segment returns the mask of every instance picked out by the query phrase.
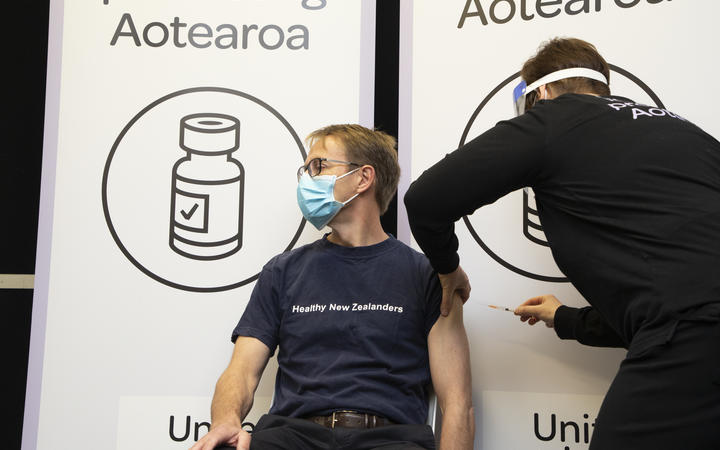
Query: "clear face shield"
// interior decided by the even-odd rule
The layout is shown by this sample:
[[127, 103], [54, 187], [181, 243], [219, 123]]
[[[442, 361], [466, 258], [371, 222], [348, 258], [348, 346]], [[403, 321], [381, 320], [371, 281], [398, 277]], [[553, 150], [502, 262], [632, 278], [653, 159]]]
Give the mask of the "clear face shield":
[[536, 89], [543, 85], [564, 79], [578, 77], [582, 77], [592, 79], [603, 83], [607, 85], [608, 81], [604, 74], [594, 70], [585, 68], [570, 68], [553, 72], [537, 80], [529, 85], [522, 79], [513, 91], [513, 96], [515, 111], [517, 116], [522, 114], [533, 105], [537, 98]]

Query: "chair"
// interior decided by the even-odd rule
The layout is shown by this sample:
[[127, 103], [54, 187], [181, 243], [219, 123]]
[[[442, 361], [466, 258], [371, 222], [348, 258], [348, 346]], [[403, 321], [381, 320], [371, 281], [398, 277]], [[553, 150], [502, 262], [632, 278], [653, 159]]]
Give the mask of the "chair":
[[428, 394], [428, 413], [426, 421], [426, 425], [430, 426], [435, 436], [436, 443], [439, 444], [439, 438], [441, 430], [441, 425], [442, 421], [441, 419], [442, 413], [438, 405], [438, 401], [437, 396], [433, 388], [430, 386]]

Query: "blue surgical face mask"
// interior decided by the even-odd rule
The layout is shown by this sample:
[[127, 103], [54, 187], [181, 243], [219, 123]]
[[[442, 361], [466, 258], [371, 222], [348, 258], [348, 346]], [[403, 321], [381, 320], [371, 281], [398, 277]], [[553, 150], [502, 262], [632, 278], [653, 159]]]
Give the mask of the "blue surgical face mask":
[[302, 213], [306, 220], [320, 230], [330, 222], [340, 210], [344, 206], [354, 199], [358, 194], [356, 194], [346, 201], [342, 202], [337, 201], [334, 196], [334, 188], [336, 181], [358, 170], [355, 169], [338, 177], [334, 175], [318, 175], [312, 178], [306, 171], [299, 179], [297, 190], [297, 200]]

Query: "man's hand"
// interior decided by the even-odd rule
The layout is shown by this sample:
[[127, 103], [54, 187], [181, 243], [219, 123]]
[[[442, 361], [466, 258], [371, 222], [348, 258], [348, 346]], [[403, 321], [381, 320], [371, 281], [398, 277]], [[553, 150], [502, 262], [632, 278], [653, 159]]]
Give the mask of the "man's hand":
[[213, 429], [202, 438], [196, 442], [190, 450], [212, 450], [216, 447], [221, 445], [234, 446], [238, 450], [249, 450], [251, 435], [242, 429], [232, 425], [221, 425]]
[[442, 316], [447, 316], [452, 308], [453, 300], [453, 295], [458, 295], [463, 303], [468, 300], [471, 288], [468, 277], [462, 268], [459, 265], [456, 270], [447, 274], [438, 274], [440, 283], [442, 288], [442, 301], [440, 309]]
[[514, 313], [519, 316], [521, 321], [525, 322], [527, 321], [530, 326], [540, 321], [545, 322], [546, 326], [550, 328], [554, 327], [554, 318], [557, 309], [562, 305], [558, 299], [552, 295], [541, 295], [527, 300], [519, 306], [515, 308]]

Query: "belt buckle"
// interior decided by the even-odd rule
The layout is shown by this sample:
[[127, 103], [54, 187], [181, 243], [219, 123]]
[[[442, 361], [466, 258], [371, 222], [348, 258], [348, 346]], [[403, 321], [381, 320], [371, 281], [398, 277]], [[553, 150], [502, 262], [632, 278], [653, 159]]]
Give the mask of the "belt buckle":
[[[336, 411], [333, 411], [331, 418], [331, 428], [335, 429], [336, 422], [340, 421], [339, 420], [336, 416], [337, 413], [356, 413], [360, 414], [356, 411], [350, 410], [340, 410]], [[367, 422], [367, 414], [365, 414], [366, 418], [366, 424]]]

